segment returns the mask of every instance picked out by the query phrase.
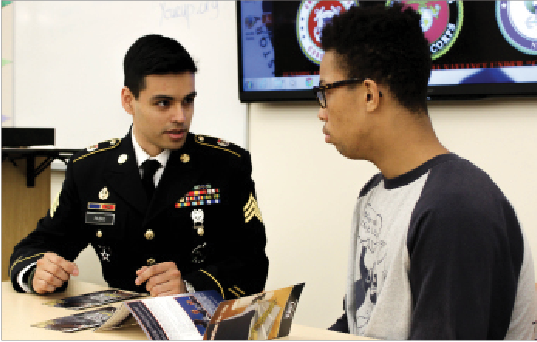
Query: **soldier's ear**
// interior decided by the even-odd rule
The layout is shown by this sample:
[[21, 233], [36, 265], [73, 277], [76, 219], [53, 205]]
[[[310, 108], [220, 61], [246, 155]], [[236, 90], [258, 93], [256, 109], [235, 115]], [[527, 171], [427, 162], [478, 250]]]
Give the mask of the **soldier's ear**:
[[121, 97], [122, 105], [126, 112], [132, 115], [134, 115], [134, 103], [133, 103], [135, 99], [134, 96], [131, 91], [127, 87], [123, 87], [121, 93]]

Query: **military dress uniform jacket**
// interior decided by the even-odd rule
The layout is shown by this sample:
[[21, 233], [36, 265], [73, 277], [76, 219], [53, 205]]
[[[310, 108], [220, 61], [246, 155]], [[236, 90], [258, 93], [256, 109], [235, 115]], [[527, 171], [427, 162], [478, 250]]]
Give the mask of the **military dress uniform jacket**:
[[10, 262], [10, 277], [16, 291], [23, 291], [16, 281], [17, 274], [49, 250], [72, 262], [88, 244], [92, 245], [100, 259], [104, 278], [110, 287], [145, 292], [145, 284], [135, 286], [136, 270], [145, 265], [170, 261], [175, 262], [184, 279], [198, 291], [214, 289], [228, 299], [263, 291], [268, 271], [268, 259], [265, 253], [266, 237], [252, 179], [250, 154], [240, 147], [215, 138], [189, 133], [183, 147], [172, 152], [151, 201], [147, 200], [137, 165], [130, 132], [123, 140], [113, 139], [76, 154], [70, 159], [62, 189], [46, 216], [39, 221], [35, 230], [15, 246]]

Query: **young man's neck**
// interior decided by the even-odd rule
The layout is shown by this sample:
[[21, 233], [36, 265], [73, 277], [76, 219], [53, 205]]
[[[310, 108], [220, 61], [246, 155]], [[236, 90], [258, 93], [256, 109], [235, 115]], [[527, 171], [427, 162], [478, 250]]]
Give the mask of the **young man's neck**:
[[384, 140], [374, 160], [371, 160], [379, 169], [386, 178], [391, 179], [406, 173], [416, 168], [431, 159], [439, 155], [449, 153], [449, 152], [439, 141], [435, 133], [428, 115], [424, 113], [413, 113], [408, 111], [396, 113], [392, 120], [388, 125], [392, 126], [386, 129], [391, 132], [384, 136]]

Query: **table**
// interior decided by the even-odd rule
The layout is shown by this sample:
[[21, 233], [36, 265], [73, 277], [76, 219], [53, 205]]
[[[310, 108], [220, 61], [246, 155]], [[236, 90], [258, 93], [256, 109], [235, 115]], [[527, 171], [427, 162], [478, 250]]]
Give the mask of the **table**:
[[[146, 335], [138, 325], [127, 326], [115, 330], [96, 333], [92, 329], [71, 333], [65, 333], [29, 326], [33, 324], [55, 318], [78, 313], [78, 311], [52, 307], [42, 304], [51, 300], [79, 294], [102, 290], [107, 288], [99, 285], [71, 280], [66, 292], [44, 296], [16, 293], [10, 282], [2, 282], [2, 340], [147, 340]], [[316, 328], [293, 324], [290, 335], [282, 339], [289, 340], [364, 340], [368, 338], [334, 332], [323, 329]], [[112, 306], [118, 306], [122, 303], [113, 303]]]

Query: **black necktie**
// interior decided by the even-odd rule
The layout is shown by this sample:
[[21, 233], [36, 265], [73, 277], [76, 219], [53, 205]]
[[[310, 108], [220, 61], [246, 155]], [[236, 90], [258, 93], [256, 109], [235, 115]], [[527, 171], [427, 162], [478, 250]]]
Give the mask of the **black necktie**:
[[160, 167], [160, 163], [156, 160], [148, 159], [142, 163], [142, 183], [146, 192], [148, 200], [150, 200], [152, 196], [155, 189], [154, 181], [153, 179], [156, 172]]

